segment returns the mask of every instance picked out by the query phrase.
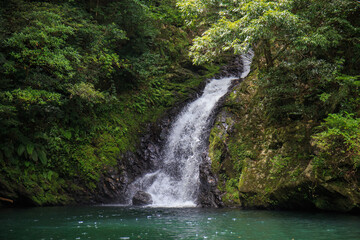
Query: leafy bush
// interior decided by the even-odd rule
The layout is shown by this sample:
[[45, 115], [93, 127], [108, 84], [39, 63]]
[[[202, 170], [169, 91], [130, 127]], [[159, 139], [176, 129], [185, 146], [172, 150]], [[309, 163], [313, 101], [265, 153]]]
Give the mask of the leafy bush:
[[3, 3], [0, 9], [0, 104], [0, 175], [5, 177], [0, 180], [0, 195], [26, 196], [37, 204], [58, 204], [71, 202], [69, 196], [72, 191], [92, 192], [103, 173], [110, 167], [116, 165], [122, 153], [136, 148], [141, 133], [145, 128], [147, 123], [154, 120], [177, 101], [185, 98], [202, 79], [193, 77], [192, 71], [180, 84], [171, 78], [173, 69], [182, 67], [174, 60], [186, 58], [185, 49], [189, 44], [188, 34], [181, 27], [180, 16], [164, 16], [161, 11], [178, 14], [173, 0], [153, 1], [126, 0], [122, 1], [72, 1], [10, 0]]
[[[334, 172], [333, 173], [337, 175], [343, 172], [346, 167], [351, 167], [355, 169], [360, 167], [360, 118], [355, 118], [353, 114], [346, 113], [340, 114], [330, 114], [320, 126], [321, 132], [313, 135], [313, 144], [318, 150], [315, 163], [319, 169], [325, 168], [332, 168]], [[337, 170], [341, 170], [338, 173]]]

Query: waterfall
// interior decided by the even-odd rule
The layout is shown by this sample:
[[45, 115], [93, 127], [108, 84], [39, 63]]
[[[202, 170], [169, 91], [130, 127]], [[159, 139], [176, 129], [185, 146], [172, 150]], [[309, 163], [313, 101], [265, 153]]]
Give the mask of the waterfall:
[[145, 191], [152, 195], [153, 205], [158, 206], [196, 206], [195, 202], [197, 198], [199, 183], [199, 166], [202, 160], [201, 155], [206, 149], [205, 139], [207, 138], [205, 132], [208, 128], [210, 115], [218, 100], [226, 93], [231, 82], [234, 78], [224, 78], [220, 79], [212, 79], [206, 86], [202, 95], [196, 100], [184, 108], [173, 124], [163, 150], [163, 159], [161, 169], [154, 173], [150, 173], [144, 176], [142, 180], [142, 184]]
[[[136, 181], [137, 188], [149, 193], [152, 197], [153, 202], [152, 206], [159, 207], [195, 207], [199, 189], [200, 182], [199, 179], [199, 166], [202, 160], [202, 154], [206, 151], [207, 145], [206, 139], [208, 138], [207, 133], [211, 119], [211, 114], [220, 98], [226, 94], [230, 85], [232, 80], [239, 78], [235, 77], [226, 77], [219, 79], [211, 79], [207, 84], [202, 95], [197, 99], [188, 105], [180, 112], [172, 126], [163, 149], [160, 169], [155, 172], [149, 173]], [[241, 78], [246, 77], [250, 70], [250, 65], [253, 54], [251, 53], [241, 57], [244, 67]]]
[[250, 72], [251, 68], [252, 60], [254, 56], [254, 51], [250, 48], [248, 52], [245, 54], [241, 56], [241, 58], [243, 66], [242, 73], [240, 77], [241, 78], [245, 78]]

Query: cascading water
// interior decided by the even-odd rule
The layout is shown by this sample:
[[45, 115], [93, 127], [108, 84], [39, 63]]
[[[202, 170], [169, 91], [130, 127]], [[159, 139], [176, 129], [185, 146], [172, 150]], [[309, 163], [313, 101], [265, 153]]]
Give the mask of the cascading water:
[[[209, 126], [211, 114], [217, 103], [227, 92], [232, 80], [239, 78], [235, 77], [227, 77], [220, 79], [211, 79], [206, 86], [202, 95], [198, 99], [186, 106], [178, 116], [172, 127], [165, 144], [162, 156], [163, 157], [160, 169], [155, 172], [147, 174], [136, 181], [137, 189], [143, 190], [152, 196], [153, 206], [160, 207], [195, 207], [200, 184], [199, 177], [199, 169], [202, 159], [202, 155], [205, 151], [207, 146], [206, 142], [207, 136], [206, 132]], [[249, 51], [249, 54], [242, 56], [243, 68], [241, 78], [246, 77], [250, 70], [250, 66], [253, 53]]]
[[254, 51], [251, 49], [249, 49], [248, 53], [244, 55], [241, 56], [241, 58], [243, 65], [242, 73], [240, 77], [241, 78], [245, 78], [250, 72], [251, 68], [252, 60], [254, 56]]
[[161, 169], [153, 173], [146, 174], [140, 181], [143, 190], [151, 194], [154, 206], [171, 207], [196, 206], [199, 184], [199, 166], [202, 160], [201, 155], [206, 149], [206, 136], [205, 132], [208, 128], [210, 119], [209, 118], [216, 104], [221, 97], [226, 94], [233, 78], [224, 78], [220, 79], [213, 79], [207, 84], [201, 97], [196, 100], [183, 109], [173, 124], [163, 151], [163, 159]]

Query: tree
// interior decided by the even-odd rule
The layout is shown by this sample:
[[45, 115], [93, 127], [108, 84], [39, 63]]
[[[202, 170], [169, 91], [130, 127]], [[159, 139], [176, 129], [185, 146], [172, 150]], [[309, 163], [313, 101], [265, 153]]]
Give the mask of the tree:
[[326, 1], [309, 1], [289, 0], [267, 1], [263, 0], [249, 1], [221, 1], [199, 0], [197, 1], [182, 1], [178, 3], [184, 16], [190, 22], [198, 18], [198, 14], [206, 12], [218, 16], [210, 18], [215, 22], [199, 37], [195, 38], [191, 50], [191, 54], [195, 63], [199, 63], [212, 60], [223, 52], [244, 53], [251, 47], [255, 50], [257, 57], [263, 57], [267, 67], [273, 67], [274, 61], [287, 59], [295, 53], [301, 54], [321, 50], [325, 50], [337, 46], [342, 38], [344, 29], [354, 28], [354, 20], [349, 21], [348, 16], [359, 9], [359, 5], [352, 0], [342, 1], [338, 0]]

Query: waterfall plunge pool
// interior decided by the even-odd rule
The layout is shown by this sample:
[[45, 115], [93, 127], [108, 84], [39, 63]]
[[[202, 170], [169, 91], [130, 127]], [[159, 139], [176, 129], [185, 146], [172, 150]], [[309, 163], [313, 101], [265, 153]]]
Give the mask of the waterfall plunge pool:
[[[167, 168], [161, 169], [154, 173], [149, 173], [146, 177], [139, 180], [138, 185], [144, 186], [145, 190], [151, 193], [154, 199], [153, 207], [105, 206], [50, 207], [19, 209], [14, 208], [6, 209], [0, 209], [0, 240], [8, 240], [93, 239], [97, 240], [120, 239], [204, 239], [291, 240], [360, 240], [360, 216], [330, 213], [290, 212], [226, 209], [182, 208], [156, 208], [155, 206], [180, 206], [193, 205], [197, 195], [198, 175], [191, 171], [198, 169], [200, 156], [206, 147], [203, 141], [203, 131], [209, 124], [208, 118], [217, 101], [226, 93], [232, 79], [226, 78], [219, 81], [212, 81], [204, 91], [202, 96], [187, 107], [174, 125], [166, 146], [166, 152], [172, 153], [165, 156], [164, 161]], [[243, 62], [244, 68], [241, 77], [244, 78], [249, 73], [251, 61], [253, 55], [251, 51], [247, 56], [243, 56]], [[180, 181], [172, 180], [171, 175], [182, 176]], [[183, 158], [187, 161], [178, 162], [178, 158]], [[182, 164], [180, 170], [176, 167]], [[181, 153], [179, 157], [174, 153]]]
[[224, 209], [182, 208], [147, 208], [115, 206], [85, 206], [81, 207], [51, 207], [20, 209], [0, 209], [0, 239], [6, 240], [37, 239], [94, 239], [98, 240], [106, 239], [227, 239], [280, 240], [284, 239], [293, 240], [327, 240], [336, 239], [353, 240], [360, 239], [360, 216], [331, 213], [321, 213], [254, 210]]

